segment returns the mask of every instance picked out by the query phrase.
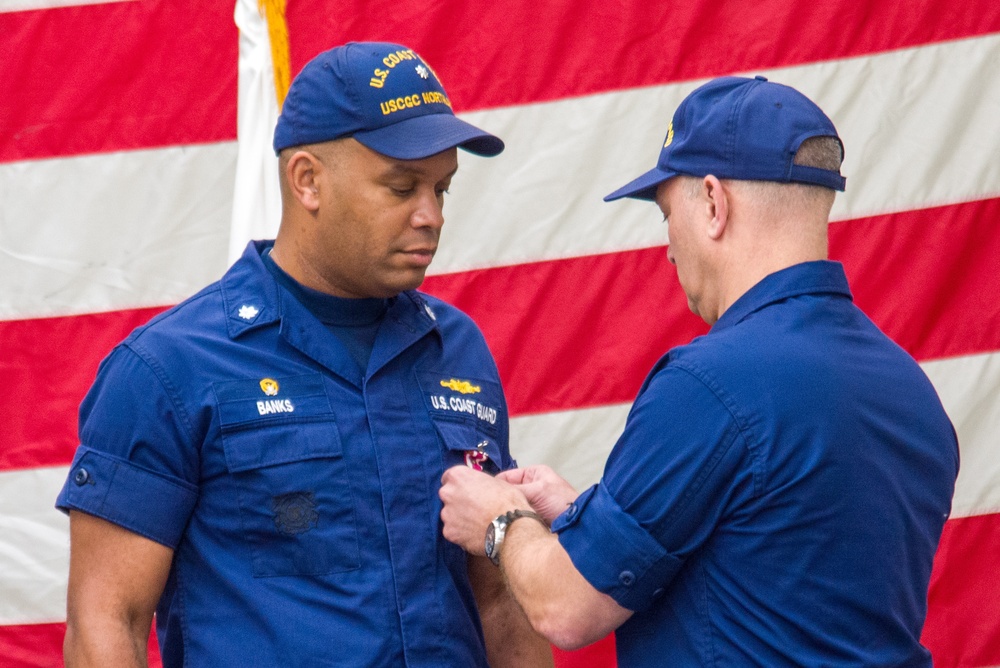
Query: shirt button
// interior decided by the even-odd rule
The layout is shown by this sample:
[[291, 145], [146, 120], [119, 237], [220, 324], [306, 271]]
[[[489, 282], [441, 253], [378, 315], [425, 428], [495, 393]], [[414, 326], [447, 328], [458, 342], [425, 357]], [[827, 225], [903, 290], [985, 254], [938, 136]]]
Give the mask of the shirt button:
[[84, 468], [78, 468], [74, 475], [74, 481], [76, 485], [81, 486], [87, 483], [90, 479], [90, 475], [88, 471]]
[[663, 596], [665, 592], [665, 588], [658, 588], [653, 591], [652, 596], [653, 599], [658, 599]]
[[575, 516], [578, 510], [577, 504], [573, 503], [569, 505], [566, 514], [567, 518], [571, 518]]
[[631, 571], [625, 570], [620, 573], [619, 578], [619, 582], [623, 585], [627, 587], [631, 586], [635, 581], [635, 575]]

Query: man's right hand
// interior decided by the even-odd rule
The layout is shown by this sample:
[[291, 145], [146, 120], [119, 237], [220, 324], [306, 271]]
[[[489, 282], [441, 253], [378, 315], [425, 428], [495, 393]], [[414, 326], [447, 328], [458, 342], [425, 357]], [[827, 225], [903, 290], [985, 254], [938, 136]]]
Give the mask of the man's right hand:
[[525, 495], [533, 510], [538, 513], [550, 523], [564, 511], [578, 497], [578, 493], [568, 482], [553, 471], [550, 467], [543, 465], [536, 465], [521, 469], [510, 469], [497, 474], [498, 478], [514, 485]]

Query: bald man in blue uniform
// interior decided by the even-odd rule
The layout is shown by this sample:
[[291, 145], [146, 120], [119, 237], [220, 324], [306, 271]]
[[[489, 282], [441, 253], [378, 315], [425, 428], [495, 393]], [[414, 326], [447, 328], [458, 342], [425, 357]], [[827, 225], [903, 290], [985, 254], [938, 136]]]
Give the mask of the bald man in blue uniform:
[[445, 536], [474, 553], [486, 552], [499, 565], [534, 627], [560, 647], [578, 647], [615, 630], [619, 666], [931, 666], [931, 655], [920, 643], [933, 558], [950, 506], [958, 465], [957, 437], [934, 389], [916, 362], [885, 336], [853, 303], [843, 267], [827, 258], [827, 223], [836, 190], [844, 190], [843, 147], [831, 120], [801, 92], [763, 79], [725, 77], [696, 88], [680, 105], [669, 124], [657, 166], [607, 197], [655, 200], [669, 225], [668, 253], [691, 309], [711, 326], [709, 333], [669, 352], [650, 370], [598, 484], [579, 495], [550, 469], [538, 467], [500, 473], [499, 480], [453, 467], [444, 474]]

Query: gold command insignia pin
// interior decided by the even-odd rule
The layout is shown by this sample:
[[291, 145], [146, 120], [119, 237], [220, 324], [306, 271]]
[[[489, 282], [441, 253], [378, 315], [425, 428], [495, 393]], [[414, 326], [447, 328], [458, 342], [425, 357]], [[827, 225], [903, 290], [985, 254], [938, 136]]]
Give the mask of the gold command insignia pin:
[[269, 378], [265, 378], [259, 381], [260, 386], [265, 395], [270, 396], [274, 396], [278, 394], [279, 390], [279, 385], [276, 380]]

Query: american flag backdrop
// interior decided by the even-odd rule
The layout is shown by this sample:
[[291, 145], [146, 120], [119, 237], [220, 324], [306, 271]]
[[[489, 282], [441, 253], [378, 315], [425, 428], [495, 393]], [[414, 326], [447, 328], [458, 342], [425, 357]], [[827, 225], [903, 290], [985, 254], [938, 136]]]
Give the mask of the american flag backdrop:
[[[682, 97], [708, 78], [725, 74], [761, 74], [804, 91], [832, 117], [846, 143], [847, 192], [837, 197], [830, 229], [832, 258], [844, 262], [858, 305], [919, 361], [934, 383], [959, 434], [962, 468], [932, 577], [924, 639], [940, 667], [1000, 665], [1000, 4], [995, 0], [739, 0], [666, 2], [659, 0], [286, 0], [291, 73], [319, 51], [349, 40], [395, 41], [413, 47], [436, 69], [462, 116], [505, 139], [508, 150], [493, 160], [463, 154], [446, 205], [442, 244], [423, 289], [456, 304], [479, 322], [498, 361], [512, 415], [512, 451], [522, 465], [547, 462], [582, 489], [596, 481], [644, 375], [662, 353], [707, 330], [688, 307], [665, 255], [665, 231], [655, 207], [645, 202], [601, 203], [602, 196], [654, 164], [667, 122]], [[233, 0], [0, 0], [0, 667], [60, 666], [68, 563], [68, 520], [52, 508], [76, 445], [76, 411], [102, 357], [133, 328], [222, 275], [228, 263], [237, 159], [238, 43]], [[614, 667], [613, 638], [578, 652], [556, 654], [560, 667]]]

